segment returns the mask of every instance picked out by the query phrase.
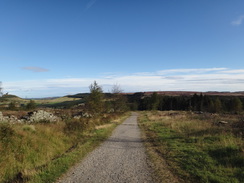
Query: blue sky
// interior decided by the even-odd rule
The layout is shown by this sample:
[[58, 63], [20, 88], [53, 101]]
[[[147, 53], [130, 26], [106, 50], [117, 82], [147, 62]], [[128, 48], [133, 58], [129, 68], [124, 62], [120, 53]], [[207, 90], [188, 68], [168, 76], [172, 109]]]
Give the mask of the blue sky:
[[60, 96], [90, 91], [88, 87], [95, 79], [103, 88], [104, 92], [108, 92], [113, 84], [119, 84], [125, 92], [148, 91], [168, 91], [172, 90], [195, 91], [244, 91], [244, 0], [238, 0], [96, 0], [0, 0], [0, 61], [1, 65], [0, 78], [4, 91], [23, 97], [43, 97]]

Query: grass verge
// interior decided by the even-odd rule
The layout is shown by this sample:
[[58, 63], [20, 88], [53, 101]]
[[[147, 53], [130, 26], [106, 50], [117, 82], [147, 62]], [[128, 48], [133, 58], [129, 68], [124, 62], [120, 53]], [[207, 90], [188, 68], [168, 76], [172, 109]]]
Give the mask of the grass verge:
[[[111, 120], [106, 121], [106, 125], [99, 127], [97, 125], [93, 125], [86, 130], [81, 131], [80, 133], [69, 127], [68, 131], [63, 130], [68, 126], [63, 122], [55, 124], [36, 124], [32, 125], [24, 124], [16, 124], [12, 125], [4, 123], [0, 125], [0, 183], [11, 182], [34, 182], [32, 183], [54, 182], [72, 166], [79, 161], [86, 155], [96, 147], [110, 135], [115, 127], [123, 121], [129, 114], [126, 115], [109, 118]], [[73, 124], [77, 125], [78, 121]]]
[[[157, 173], [163, 177], [168, 176], [163, 169], [160, 168], [160, 164], [166, 165], [171, 172], [179, 177], [178, 182], [202, 182], [225, 183], [227, 182], [236, 183], [244, 182], [244, 148], [243, 137], [235, 133], [236, 129], [231, 128], [231, 126], [219, 126], [215, 125], [217, 120], [228, 117], [219, 116], [216, 118], [190, 114], [185, 112], [142, 112], [139, 119], [141, 128], [143, 129], [147, 139], [149, 153], [155, 165]], [[232, 119], [232, 123], [234, 124], [236, 120]], [[231, 120], [229, 116], [227, 120]]]

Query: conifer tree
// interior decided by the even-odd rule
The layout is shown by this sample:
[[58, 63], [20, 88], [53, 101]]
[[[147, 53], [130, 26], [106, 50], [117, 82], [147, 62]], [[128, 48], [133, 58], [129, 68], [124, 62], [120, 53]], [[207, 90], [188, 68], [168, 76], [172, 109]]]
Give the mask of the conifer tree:
[[242, 103], [239, 97], [234, 97], [236, 98], [232, 99], [231, 104], [231, 109], [230, 110], [234, 112], [238, 112], [242, 111], [243, 105], [242, 107]]
[[222, 110], [222, 104], [220, 99], [218, 98], [216, 98], [214, 102], [214, 111], [217, 112], [221, 112]]
[[102, 87], [98, 85], [96, 81], [94, 81], [94, 83], [89, 86], [90, 91], [90, 95], [89, 96], [86, 104], [87, 106], [88, 111], [93, 115], [97, 115], [101, 114], [104, 110], [104, 96], [103, 92]]
[[151, 97], [151, 110], [157, 110], [159, 106], [160, 100], [159, 102], [159, 97], [157, 93], [158, 92], [154, 92]]

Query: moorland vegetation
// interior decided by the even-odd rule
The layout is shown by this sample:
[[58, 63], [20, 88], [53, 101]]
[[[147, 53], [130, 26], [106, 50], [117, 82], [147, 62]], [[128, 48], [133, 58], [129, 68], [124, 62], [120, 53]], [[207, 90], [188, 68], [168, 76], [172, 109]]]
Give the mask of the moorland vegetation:
[[155, 170], [162, 179], [166, 180], [163, 164], [170, 169], [180, 182], [244, 182], [244, 147], [243, 143], [244, 133], [243, 96], [231, 96], [225, 95], [215, 96], [200, 94], [170, 96], [162, 95], [156, 92], [150, 94], [144, 93], [137, 93], [125, 94], [118, 85], [114, 85], [110, 93], [105, 93], [96, 81], [89, 86], [90, 93], [82, 93], [58, 98], [36, 99], [22, 99], [14, 95], [2, 94], [0, 98], [0, 182], [53, 182], [84, 156], [110, 135], [113, 129], [128, 116], [127, 111], [134, 110], [141, 111], [139, 120], [141, 128], [145, 135], [145, 140], [148, 152], [155, 166]]
[[145, 134], [145, 140], [148, 151], [148, 153], [155, 165], [155, 169], [159, 177], [161, 177], [162, 181], [168, 178], [164, 171], [166, 166], [177, 177], [179, 182], [199, 182], [224, 183], [228, 182], [239, 183], [244, 182], [244, 119], [242, 114], [197, 113], [186, 111], [143, 111], [140, 116], [140, 125]]
[[53, 182], [63, 174], [69, 167], [73, 165], [93, 149], [107, 137], [118, 124], [122, 122], [126, 115], [127, 110], [123, 96], [116, 90], [108, 96], [104, 94], [101, 87], [95, 82], [90, 85], [90, 91], [89, 95], [83, 95], [78, 98], [65, 97], [61, 99], [29, 100], [24, 99], [11, 95], [3, 95], [0, 99], [1, 108], [0, 117], [0, 182]]

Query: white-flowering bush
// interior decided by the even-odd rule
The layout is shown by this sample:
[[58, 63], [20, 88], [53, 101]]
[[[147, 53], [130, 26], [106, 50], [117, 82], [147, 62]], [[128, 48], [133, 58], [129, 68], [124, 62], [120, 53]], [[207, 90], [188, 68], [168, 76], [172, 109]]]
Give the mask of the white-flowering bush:
[[34, 113], [30, 116], [28, 121], [32, 123], [37, 123], [41, 122], [48, 123], [56, 122], [60, 119], [59, 118], [55, 116], [51, 113], [41, 110], [37, 111], [33, 112]]

